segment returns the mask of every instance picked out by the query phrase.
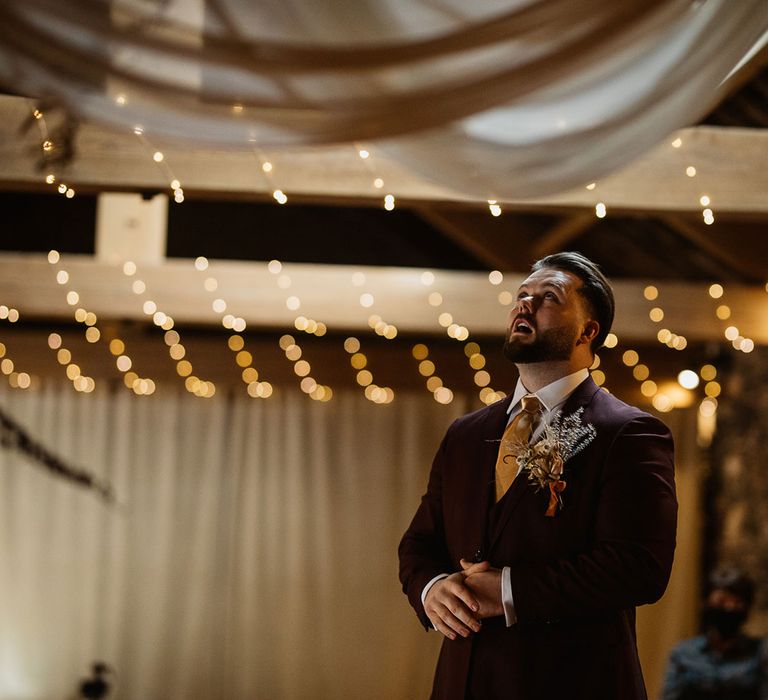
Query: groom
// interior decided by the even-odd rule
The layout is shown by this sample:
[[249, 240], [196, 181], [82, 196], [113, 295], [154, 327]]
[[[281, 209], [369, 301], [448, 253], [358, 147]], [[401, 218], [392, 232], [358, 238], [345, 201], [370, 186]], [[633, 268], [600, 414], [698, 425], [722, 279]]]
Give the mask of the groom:
[[[597, 266], [579, 253], [551, 254], [534, 264], [509, 315], [504, 354], [520, 371], [513, 396], [458, 419], [449, 427], [434, 460], [426, 493], [399, 547], [400, 577], [404, 590], [423, 625], [444, 635], [432, 693], [433, 700], [645, 700], [646, 694], [636, 647], [635, 606], [658, 600], [665, 590], [673, 560], [677, 511], [671, 434], [659, 420], [599, 389], [587, 372], [611, 327], [614, 311], [613, 290]], [[560, 413], [558, 448], [565, 461], [543, 454], [543, 447], [552, 441], [552, 421]]]

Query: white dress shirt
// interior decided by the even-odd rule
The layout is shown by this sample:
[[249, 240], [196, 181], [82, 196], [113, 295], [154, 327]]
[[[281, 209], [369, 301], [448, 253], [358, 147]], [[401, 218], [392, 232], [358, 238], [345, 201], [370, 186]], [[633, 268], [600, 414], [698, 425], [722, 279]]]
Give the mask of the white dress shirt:
[[[573, 392], [589, 375], [589, 370], [585, 368], [550, 383], [535, 393], [542, 406], [542, 419], [532, 434], [531, 440], [534, 441], [540, 437], [544, 430], [545, 426], [549, 424]], [[511, 585], [510, 567], [503, 567], [501, 581], [501, 593], [506, 625], [511, 626], [517, 622]], [[519, 378], [508, 410], [508, 423], [515, 418], [522, 408], [521, 401], [522, 397], [530, 393], [525, 387]], [[436, 581], [446, 578], [449, 574], [439, 574], [427, 583], [420, 596], [423, 605], [427, 592]]]

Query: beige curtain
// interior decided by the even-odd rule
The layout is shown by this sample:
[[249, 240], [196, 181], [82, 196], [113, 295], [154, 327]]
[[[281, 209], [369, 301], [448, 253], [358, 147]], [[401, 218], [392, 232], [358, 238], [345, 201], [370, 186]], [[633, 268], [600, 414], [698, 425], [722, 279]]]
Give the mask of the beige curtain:
[[68, 697], [92, 660], [101, 658], [117, 669], [117, 697], [138, 700], [254, 700], [424, 697], [430, 685], [437, 639], [424, 633], [399, 590], [395, 547], [418, 502], [433, 451], [449, 421], [463, 410], [460, 402], [441, 407], [428, 394], [400, 395], [396, 404], [378, 407], [354, 393], [339, 392], [329, 405], [308, 401], [303, 395], [285, 392], [267, 401], [220, 397], [209, 402], [166, 391], [145, 402], [122, 391], [84, 397], [65, 387], [50, 386], [36, 393], [3, 391], [4, 408], [64, 458], [113, 481], [122, 505], [108, 508], [91, 493], [52, 478], [15, 453], [0, 450], [0, 542], [3, 563], [0, 576], [0, 699], [38, 700]]
[[676, 453], [676, 482], [679, 505], [677, 545], [671, 579], [664, 597], [656, 604], [639, 608], [637, 618], [638, 647], [650, 700], [659, 699], [669, 650], [680, 640], [698, 633], [698, 616], [700, 603], [701, 555], [703, 516], [701, 499], [706, 460], [697, 444], [696, 427], [697, 409], [693, 409], [677, 410], [662, 417], [674, 433]]
[[[417, 506], [434, 450], [449, 422], [468, 408], [461, 398], [446, 408], [426, 394], [400, 392], [394, 404], [379, 406], [364, 400], [358, 393], [339, 391], [328, 405], [310, 401], [302, 394], [284, 391], [265, 401], [223, 395], [204, 401], [168, 388], [145, 400], [122, 390], [81, 395], [62, 385], [49, 385], [36, 392], [0, 391], [3, 408], [66, 460], [113, 482], [120, 504], [110, 508], [91, 493], [52, 478], [20, 454], [0, 449], [0, 600], [0, 700], [47, 700], [70, 697], [92, 660], [102, 659], [117, 669], [115, 697], [125, 700], [411, 700], [428, 697], [439, 638], [421, 629], [397, 583], [396, 544]], [[670, 591], [662, 605], [641, 612], [639, 628], [646, 672], [652, 685], [669, 643], [688, 632], [696, 514], [687, 493], [695, 472], [681, 462], [681, 546]]]

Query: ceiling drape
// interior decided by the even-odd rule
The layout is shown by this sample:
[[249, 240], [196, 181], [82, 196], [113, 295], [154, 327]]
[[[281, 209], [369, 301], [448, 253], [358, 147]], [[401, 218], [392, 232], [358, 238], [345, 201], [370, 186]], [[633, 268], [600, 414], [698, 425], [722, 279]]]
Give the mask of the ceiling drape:
[[768, 7], [763, 0], [623, 0], [619, 4], [593, 0], [422, 1], [380, 0], [273, 0], [255, 3], [238, 0], [76, 0], [10, 0], [0, 5], [0, 81], [22, 93], [58, 100], [79, 117], [127, 129], [139, 128], [154, 139], [181, 138], [204, 144], [266, 148], [359, 141], [375, 143], [413, 169], [442, 184], [485, 198], [527, 197], [557, 192], [599, 178], [629, 162], [675, 129], [693, 123], [720, 99], [722, 81], [768, 29]]

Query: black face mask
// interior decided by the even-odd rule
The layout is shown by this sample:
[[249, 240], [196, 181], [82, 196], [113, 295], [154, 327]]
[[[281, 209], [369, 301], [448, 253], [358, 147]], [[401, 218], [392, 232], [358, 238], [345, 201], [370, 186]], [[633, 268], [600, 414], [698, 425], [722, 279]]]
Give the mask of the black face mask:
[[703, 619], [705, 629], [715, 629], [722, 637], [727, 638], [736, 636], [747, 617], [747, 610], [728, 610], [720, 607], [712, 606], [704, 608]]

